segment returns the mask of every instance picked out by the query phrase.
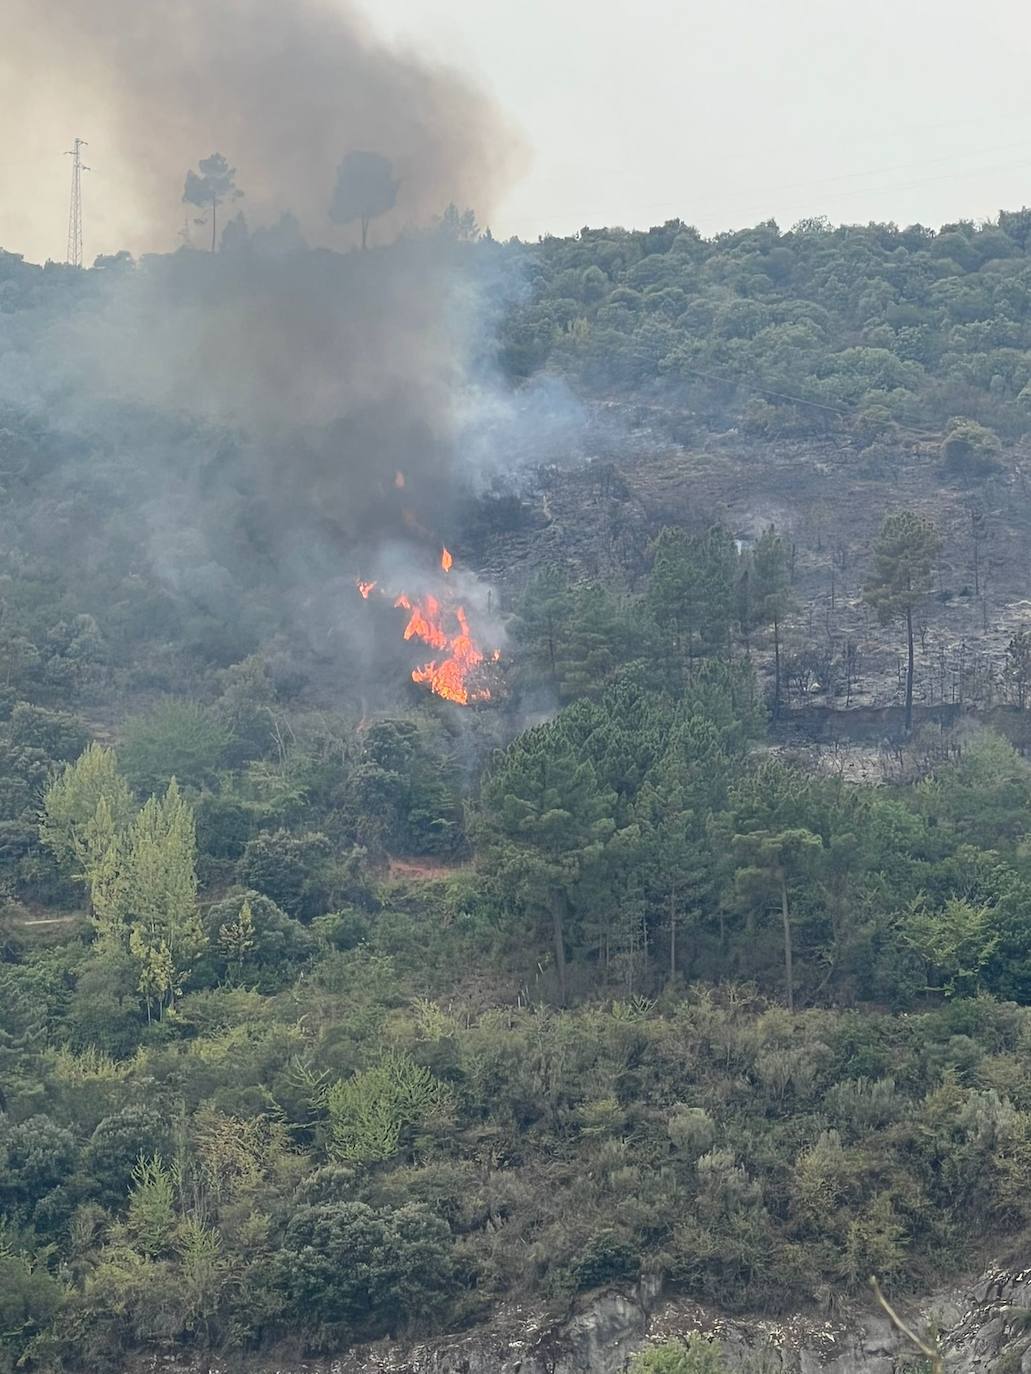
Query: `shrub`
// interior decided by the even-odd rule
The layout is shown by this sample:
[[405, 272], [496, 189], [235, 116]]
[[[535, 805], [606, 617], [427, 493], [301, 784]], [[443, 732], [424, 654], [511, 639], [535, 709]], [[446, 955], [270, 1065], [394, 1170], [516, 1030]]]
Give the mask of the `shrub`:
[[368, 1163], [389, 1159], [398, 1152], [404, 1134], [418, 1126], [446, 1120], [453, 1104], [451, 1091], [428, 1070], [416, 1064], [407, 1054], [389, 1054], [375, 1067], [338, 1082], [329, 1091], [327, 1102], [330, 1119], [330, 1151], [336, 1158]]
[[975, 421], [958, 416], [949, 421], [941, 450], [943, 459], [948, 470], [956, 475], [968, 477], [986, 476], [1000, 469], [999, 457], [1002, 446], [998, 436], [991, 430]]
[[307, 1329], [318, 1328], [331, 1340], [341, 1335], [371, 1339], [416, 1327], [432, 1327], [444, 1313], [456, 1287], [457, 1272], [450, 1229], [422, 1205], [409, 1205], [393, 1211], [377, 1211], [357, 1201], [300, 1208], [287, 1228], [280, 1255], [281, 1275], [293, 1319]]
[[182, 786], [200, 788], [213, 782], [231, 736], [229, 730], [202, 706], [189, 700], [169, 698], [146, 713], [130, 718], [125, 724], [118, 753], [124, 772], [138, 792], [145, 794], [163, 792], [173, 776]]
[[241, 884], [264, 894], [292, 917], [308, 920], [324, 911], [328, 893], [324, 870], [330, 855], [330, 845], [325, 835], [315, 832], [296, 835], [284, 829], [260, 833], [247, 844], [237, 867], [237, 876]]
[[645, 1350], [632, 1359], [628, 1374], [724, 1374], [726, 1367], [720, 1344], [697, 1333], [693, 1333], [684, 1340], [672, 1340]]

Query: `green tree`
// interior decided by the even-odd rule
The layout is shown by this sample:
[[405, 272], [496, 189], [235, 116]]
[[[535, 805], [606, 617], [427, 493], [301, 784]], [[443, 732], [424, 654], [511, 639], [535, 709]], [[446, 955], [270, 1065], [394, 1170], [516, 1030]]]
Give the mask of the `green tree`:
[[144, 714], [130, 717], [123, 726], [120, 757], [125, 773], [133, 787], [143, 795], [161, 791], [174, 778], [183, 786], [200, 788], [214, 781], [222, 756], [230, 741], [230, 728], [204, 707], [193, 701], [168, 698]]
[[1006, 661], [1005, 670], [1006, 678], [1016, 698], [1016, 703], [1021, 710], [1026, 709], [1031, 688], [1031, 629], [1023, 625], [1011, 638], [1006, 651]]
[[559, 1001], [563, 1005], [567, 999], [566, 950], [569, 916], [575, 906], [577, 889], [596, 870], [615, 831], [616, 793], [600, 784], [594, 766], [575, 751], [561, 714], [556, 720], [526, 732], [498, 757], [481, 787], [483, 862], [488, 873], [517, 899], [526, 911], [550, 921], [555, 959]]
[[883, 626], [902, 618], [906, 624], [907, 646], [907, 663], [905, 705], [905, 728], [908, 734], [912, 729], [914, 669], [914, 611], [932, 591], [934, 569], [941, 547], [940, 537], [930, 521], [912, 512], [902, 511], [886, 516], [874, 545], [872, 570], [863, 594], [865, 602], [872, 608]]
[[263, 831], [248, 842], [236, 867], [236, 875], [240, 884], [263, 894], [292, 917], [307, 920], [326, 911], [330, 896], [327, 868], [331, 847], [326, 836], [319, 832], [294, 834], [282, 828], [272, 831]]
[[942, 444], [942, 456], [948, 469], [956, 474], [967, 477], [983, 477], [998, 470], [1002, 445], [997, 435], [985, 426], [969, 418], [954, 417], [949, 420]]
[[780, 629], [784, 618], [792, 606], [792, 592], [790, 576], [790, 551], [784, 539], [771, 525], [757, 541], [751, 556], [751, 583], [750, 609], [754, 625], [772, 625], [774, 641], [775, 681], [773, 711], [775, 718], [780, 712], [782, 686]]
[[204, 909], [201, 918], [206, 941], [206, 948], [196, 967], [194, 981], [202, 986], [226, 979], [232, 983], [258, 987], [261, 991], [272, 992], [288, 983], [299, 967], [313, 952], [315, 941], [309, 929], [283, 911], [267, 897], [253, 890], [235, 891]]
[[0, 1117], [8, 1111], [11, 1099], [18, 1085], [33, 1085], [40, 1066], [38, 1061], [45, 1042], [45, 1006], [33, 992], [27, 980], [20, 977], [14, 967], [0, 962]]
[[164, 1120], [154, 1108], [138, 1104], [131, 1104], [100, 1120], [89, 1139], [84, 1152], [84, 1169], [90, 1180], [94, 1194], [105, 1207], [124, 1207], [139, 1159], [152, 1159], [163, 1155], [169, 1146], [169, 1132]]
[[[667, 940], [669, 979], [676, 977], [681, 956], [681, 934], [687, 918], [697, 918], [712, 881], [708, 850], [693, 782], [694, 742], [690, 728], [680, 727], [647, 776], [636, 798], [633, 815], [642, 842], [637, 866], [652, 908], [664, 922]], [[718, 766], [715, 759], [709, 758], [710, 766]]]
[[792, 920], [790, 901], [790, 888], [805, 877], [817, 852], [822, 849], [822, 839], [804, 826], [776, 831], [759, 830], [735, 835], [733, 841], [736, 854], [742, 865], [736, 869], [734, 881], [738, 896], [748, 904], [759, 903], [765, 905], [772, 897], [779, 907], [782, 929], [785, 975], [785, 991], [788, 1010], [794, 1011], [794, 986]]
[[155, 1007], [159, 1018], [166, 1007], [173, 1004], [205, 941], [197, 916], [196, 837], [194, 818], [173, 777], [163, 798], [151, 796], [134, 820], [125, 843], [118, 904], [124, 925], [128, 928], [129, 948], [139, 970], [140, 986], [150, 1015]]
[[24, 1367], [35, 1338], [46, 1330], [57, 1311], [63, 1296], [62, 1284], [40, 1264], [34, 1265], [28, 1256], [7, 1251], [0, 1243], [0, 1368], [7, 1374]]
[[78, 1163], [78, 1146], [71, 1131], [59, 1125], [46, 1114], [41, 1113], [0, 1130], [0, 1150], [4, 1151], [5, 1161], [0, 1180], [0, 1210], [28, 1222], [39, 1204], [68, 1180]]
[[722, 526], [715, 526], [704, 535], [692, 536], [681, 528], [669, 527], [660, 532], [654, 546], [653, 563], [648, 583], [647, 600], [658, 627], [671, 638], [676, 659], [686, 659], [690, 670], [696, 657], [708, 655], [729, 655], [731, 632], [736, 606], [738, 582], [738, 557], [734, 540]]
[[376, 1210], [360, 1202], [336, 1202], [295, 1210], [287, 1228], [280, 1255], [280, 1281], [287, 1295], [293, 1319], [310, 1331], [313, 1326], [331, 1338], [370, 1339], [416, 1327], [429, 1328], [445, 1311], [456, 1290], [458, 1274], [449, 1226], [426, 1207], [415, 1202], [394, 1210]]
[[[120, 773], [115, 752], [94, 742], [72, 763], [67, 764], [48, 786], [44, 794], [40, 826], [41, 839], [63, 866], [76, 868], [78, 878], [88, 881], [91, 872], [115, 838], [127, 828], [135, 808], [129, 785]], [[98, 810], [102, 805], [104, 811], [98, 818]]]

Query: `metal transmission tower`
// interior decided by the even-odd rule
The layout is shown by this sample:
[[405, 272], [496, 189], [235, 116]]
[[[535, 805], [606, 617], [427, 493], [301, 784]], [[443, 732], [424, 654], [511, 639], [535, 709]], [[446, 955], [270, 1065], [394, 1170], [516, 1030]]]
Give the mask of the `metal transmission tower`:
[[84, 248], [83, 215], [81, 172], [91, 170], [82, 162], [81, 149], [89, 145], [85, 141], [77, 137], [72, 150], [68, 150], [65, 154], [73, 157], [71, 193], [68, 226], [66, 261], [71, 266], [82, 267]]

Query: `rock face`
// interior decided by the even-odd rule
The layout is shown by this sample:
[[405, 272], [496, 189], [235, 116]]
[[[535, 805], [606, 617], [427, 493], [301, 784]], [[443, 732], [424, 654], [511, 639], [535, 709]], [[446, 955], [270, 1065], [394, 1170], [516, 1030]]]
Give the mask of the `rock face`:
[[[646, 1345], [697, 1332], [720, 1342], [729, 1367], [744, 1374], [901, 1374], [923, 1360], [880, 1311], [849, 1309], [826, 1317], [810, 1314], [779, 1318], [725, 1318], [696, 1304], [664, 1297], [654, 1288], [643, 1285], [635, 1290], [607, 1291], [585, 1300], [577, 1310], [558, 1321], [530, 1308], [507, 1307], [487, 1326], [422, 1344], [383, 1343], [351, 1351], [337, 1359], [290, 1364], [255, 1361], [246, 1363], [247, 1374], [623, 1374], [632, 1355]], [[918, 1333], [936, 1331], [948, 1374], [1031, 1374], [1031, 1271], [990, 1270], [970, 1285], [957, 1287], [905, 1308], [905, 1319]], [[172, 1359], [150, 1366], [172, 1374], [230, 1374], [219, 1366], [187, 1366]]]

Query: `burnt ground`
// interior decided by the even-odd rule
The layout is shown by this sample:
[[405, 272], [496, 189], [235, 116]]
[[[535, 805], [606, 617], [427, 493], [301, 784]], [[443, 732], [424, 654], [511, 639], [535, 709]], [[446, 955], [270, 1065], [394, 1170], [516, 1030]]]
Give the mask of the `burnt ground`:
[[[522, 503], [497, 508], [482, 528], [468, 530], [466, 553], [511, 607], [536, 570], [556, 563], [576, 578], [600, 578], [638, 589], [647, 571], [649, 542], [665, 524], [681, 524], [695, 531], [721, 521], [745, 547], [771, 523], [793, 543], [796, 608], [783, 629], [787, 704], [794, 711], [815, 706], [844, 709], [888, 707], [903, 700], [905, 644], [902, 625], [881, 627], [860, 600], [874, 538], [886, 512], [915, 509], [935, 521], [943, 540], [937, 588], [919, 614], [914, 701], [928, 708], [944, 703], [983, 710], [1011, 698], [1005, 676], [1006, 648], [1016, 628], [1031, 623], [1031, 449], [1011, 449], [999, 473], [976, 482], [956, 480], [944, 471], [937, 442], [924, 441], [874, 453], [839, 440], [764, 442], [735, 431], [712, 435], [683, 447], [638, 430], [619, 450], [568, 467], [542, 469], [522, 493]], [[770, 678], [772, 652], [764, 638], [752, 646], [760, 675]]]

